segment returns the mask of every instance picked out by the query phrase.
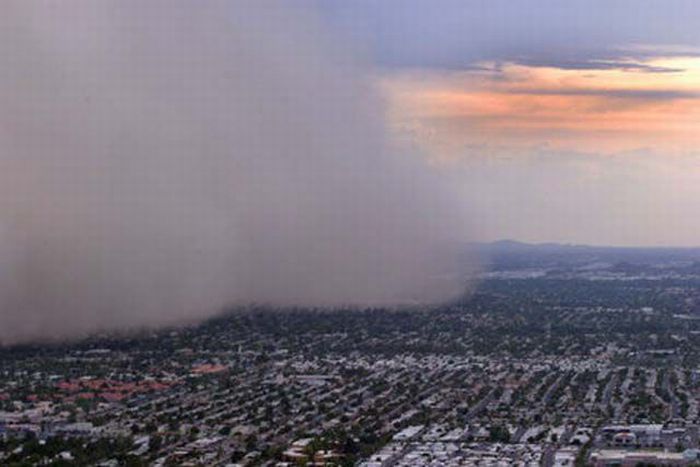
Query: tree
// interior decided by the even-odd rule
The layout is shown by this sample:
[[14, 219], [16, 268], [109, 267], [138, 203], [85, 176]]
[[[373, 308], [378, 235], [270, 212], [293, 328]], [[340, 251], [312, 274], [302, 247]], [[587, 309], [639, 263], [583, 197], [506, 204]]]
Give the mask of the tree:
[[501, 425], [495, 425], [490, 428], [489, 433], [489, 440], [492, 442], [499, 442], [506, 443], [510, 442], [510, 434], [507, 428]]

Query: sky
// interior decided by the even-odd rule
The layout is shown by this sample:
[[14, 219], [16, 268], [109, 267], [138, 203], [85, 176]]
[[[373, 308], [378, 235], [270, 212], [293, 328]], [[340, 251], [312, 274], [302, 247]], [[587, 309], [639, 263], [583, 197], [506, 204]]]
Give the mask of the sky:
[[615, 0], [557, 1], [553, 0], [381, 1], [321, 2], [327, 26], [357, 48], [374, 67], [374, 80], [386, 102], [386, 121], [396, 139], [416, 145], [437, 170], [447, 171], [471, 210], [475, 235], [482, 240], [509, 238], [535, 242], [679, 246], [700, 245], [700, 218], [694, 215], [700, 204], [700, 3], [692, 0]]

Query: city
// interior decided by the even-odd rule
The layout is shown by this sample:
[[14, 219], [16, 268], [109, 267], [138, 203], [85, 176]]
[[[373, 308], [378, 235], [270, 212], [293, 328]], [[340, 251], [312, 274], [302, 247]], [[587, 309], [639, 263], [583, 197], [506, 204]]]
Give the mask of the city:
[[700, 195], [700, 0], [2, 0], [0, 18], [0, 467], [700, 467]]
[[94, 337], [72, 344], [12, 347], [1, 350], [0, 427], [3, 465], [45, 464], [146, 465], [359, 465], [367, 467], [422, 465], [638, 465], [639, 461], [659, 465], [691, 465], [698, 462], [700, 382], [700, 274], [697, 250], [645, 250], [526, 245], [506, 242], [484, 246], [493, 260], [464, 299], [443, 306], [363, 309], [273, 309], [259, 305], [233, 310], [201, 325], [116, 337]]

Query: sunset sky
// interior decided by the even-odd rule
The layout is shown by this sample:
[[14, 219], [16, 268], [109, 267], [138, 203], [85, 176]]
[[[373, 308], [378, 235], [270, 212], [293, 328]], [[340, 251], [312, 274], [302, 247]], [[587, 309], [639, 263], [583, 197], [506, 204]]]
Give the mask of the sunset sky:
[[476, 235], [482, 239], [513, 238], [531, 241], [551, 241], [631, 245], [700, 245], [700, 113], [700, 2], [630, 0], [580, 1], [526, 0], [412, 1], [398, 2], [325, 2], [328, 24], [364, 53], [375, 69], [375, 81], [387, 104], [387, 122], [398, 140], [411, 142], [440, 169], [449, 171], [474, 213]]
[[512, 62], [478, 62], [474, 70], [456, 71], [434, 70], [404, 71], [389, 74], [383, 81], [384, 90], [390, 101], [390, 120], [400, 130], [414, 131], [416, 139], [430, 152], [440, 157], [459, 158], [462, 149], [471, 145], [486, 146], [494, 144], [513, 150], [523, 150], [533, 147], [545, 146], [551, 149], [589, 151], [605, 154], [649, 148], [678, 153], [691, 150], [700, 143], [700, 58], [692, 56], [669, 56], [640, 61], [626, 59], [615, 62], [599, 61], [584, 69], [572, 69], [550, 64], [523, 64]]

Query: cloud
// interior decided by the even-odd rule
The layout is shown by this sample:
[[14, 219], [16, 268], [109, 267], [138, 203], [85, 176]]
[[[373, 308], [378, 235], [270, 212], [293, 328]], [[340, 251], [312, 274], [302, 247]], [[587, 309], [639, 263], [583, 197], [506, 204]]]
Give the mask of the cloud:
[[[563, 150], [611, 154], [645, 147], [673, 153], [687, 151], [699, 145], [700, 100], [700, 59], [691, 57], [655, 58], [645, 63], [650, 67], [676, 68], [686, 70], [678, 73], [646, 73], [616, 68], [597, 70], [582, 70], [540, 66], [526, 66], [515, 63], [483, 63], [484, 68], [498, 70], [499, 79], [493, 79], [494, 73], [476, 71], [414, 70], [386, 73], [383, 87], [392, 105], [390, 114], [396, 128], [422, 128], [412, 133], [435, 158], [442, 160], [460, 156], [463, 147], [474, 145], [492, 146], [495, 142], [518, 149], [540, 146], [554, 147]], [[421, 139], [421, 135], [430, 135], [429, 139]]]
[[696, 99], [700, 98], [700, 92], [669, 89], [610, 89], [588, 88], [519, 88], [507, 91], [509, 93], [527, 95], [556, 96], [584, 96], [603, 97], [621, 99], [633, 99], [655, 101], [669, 101], [684, 99]]
[[512, 59], [512, 62], [521, 65], [533, 67], [541, 67], [583, 71], [592, 70], [611, 70], [632, 71], [648, 73], [682, 73], [685, 69], [660, 66], [655, 66], [645, 63], [625, 60], [621, 60], [625, 56], [612, 59], [608, 58], [604, 59], [564, 60], [540, 58], [525, 59], [521, 58]]
[[0, 22], [0, 327], [0, 343], [75, 336], [96, 330], [170, 324], [204, 318], [231, 304], [250, 303], [329, 305], [441, 300], [461, 289], [454, 276], [442, 281], [450, 265], [441, 249], [463, 234], [462, 209], [443, 189], [446, 185], [416, 155], [395, 150], [387, 141], [382, 101], [374, 92], [369, 68], [353, 57], [353, 52], [326, 33], [309, 2], [292, 11], [284, 2], [167, 1], [73, 2], [58, 4], [24, 0], [6, 3]]
[[377, 62], [391, 69], [423, 68], [458, 70], [486, 61], [514, 62], [524, 58], [558, 64], [562, 66], [609, 67], [604, 62], [634, 61], [639, 65], [638, 72], [647, 68], [643, 65], [649, 58], [697, 53], [697, 45], [700, 41], [700, 30], [697, 26], [700, 4], [693, 0], [572, 0], [563, 3], [555, 0], [526, 0], [515, 3], [505, 0], [470, 1], [448, 0], [429, 2], [422, 0], [405, 0], [399, 10], [392, 2], [330, 0], [322, 3], [328, 17], [349, 36], [364, 43]]

